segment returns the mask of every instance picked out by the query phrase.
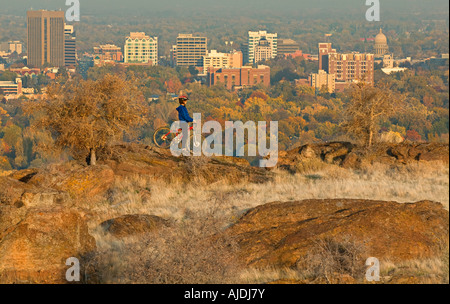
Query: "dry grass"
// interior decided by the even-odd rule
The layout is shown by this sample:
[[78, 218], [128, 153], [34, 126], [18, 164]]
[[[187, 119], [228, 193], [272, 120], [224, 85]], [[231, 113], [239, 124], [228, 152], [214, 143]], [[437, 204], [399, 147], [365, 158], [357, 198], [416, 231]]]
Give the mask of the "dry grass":
[[355, 243], [348, 239], [338, 242], [334, 240], [324, 240], [313, 247], [307, 255], [300, 262], [297, 269], [288, 268], [280, 269], [269, 268], [263, 269], [245, 269], [240, 276], [241, 283], [260, 284], [273, 282], [287, 284], [349, 284], [428, 284], [449, 284], [449, 253], [448, 242], [441, 247], [441, 253], [434, 258], [406, 261], [399, 263], [394, 263], [389, 260], [380, 260], [380, 282], [369, 282], [364, 279], [367, 268], [365, 264], [366, 257], [364, 248], [361, 244]]
[[94, 204], [86, 203], [85, 207], [98, 216], [93, 219], [94, 226], [101, 221], [125, 214], [151, 214], [174, 220], [180, 220], [188, 213], [210, 212], [213, 208], [231, 223], [243, 212], [247, 209], [273, 201], [287, 201], [307, 199], [317, 199], [340, 198], [381, 200], [403, 202], [414, 202], [424, 200], [440, 201], [448, 211], [449, 205], [449, 170], [448, 165], [439, 163], [417, 164], [393, 169], [389, 166], [379, 165], [357, 171], [344, 169], [331, 165], [319, 171], [313, 171], [293, 175], [283, 171], [277, 172], [275, 179], [264, 184], [256, 184], [245, 182], [235, 185], [230, 185], [218, 177], [217, 182], [208, 185], [199, 181], [186, 183], [176, 181], [169, 183], [158, 180], [150, 180], [138, 175], [128, 179], [118, 180], [106, 199], [102, 202]]
[[184, 219], [180, 222], [148, 235], [130, 237], [121, 241], [105, 238], [100, 243], [100, 249], [94, 256], [89, 258], [90, 269], [88, 282], [103, 283], [132, 283], [155, 284], [218, 284], [237, 283], [236, 279], [242, 269], [237, 257], [237, 244], [230, 238], [223, 235], [223, 227], [220, 219], [213, 214], [198, 214]]
[[[186, 184], [179, 181], [169, 183], [140, 176], [118, 180], [106, 199], [99, 203], [84, 202], [79, 205], [89, 210], [90, 216], [89, 226], [97, 241], [99, 252], [92, 260], [96, 275], [95, 280], [100, 282], [167, 283], [229, 283], [236, 279], [238, 283], [263, 283], [280, 280], [312, 280], [316, 277], [333, 282], [332, 272], [344, 273], [358, 277], [357, 273], [364, 264], [341, 263], [344, 259], [339, 254], [339, 246], [334, 246], [330, 243], [315, 253], [315, 262], [310, 261], [310, 267], [302, 270], [284, 269], [268, 269], [264, 270], [244, 269], [235, 261], [235, 246], [232, 241], [213, 242], [211, 237], [219, 234], [227, 226], [232, 224], [248, 209], [268, 202], [333, 198], [366, 199], [405, 202], [428, 200], [441, 202], [447, 210], [449, 206], [449, 169], [447, 164], [436, 163], [419, 163], [401, 167], [378, 165], [365, 168], [358, 171], [345, 169], [331, 165], [318, 168], [305, 169], [302, 174], [293, 175], [283, 171], [275, 171], [276, 177], [273, 181], [263, 184], [242, 183], [232, 186], [218, 177], [218, 181], [210, 185], [196, 179]], [[118, 241], [98, 232], [97, 227], [101, 222], [125, 214], [153, 214], [172, 221], [173, 225], [155, 234]], [[431, 260], [413, 261], [400, 265], [394, 265], [388, 261], [382, 262], [382, 276], [389, 278], [391, 273], [397, 276], [410, 273], [419, 274], [420, 282], [448, 282], [448, 250], [445, 258], [439, 257]], [[194, 173], [199, 164], [193, 162], [191, 166]], [[347, 244], [343, 248], [358, 249]], [[332, 261], [328, 265], [323, 261]]]
[[364, 259], [363, 259], [365, 248], [363, 244], [353, 242], [349, 236], [340, 241], [332, 239], [319, 240], [310, 250], [304, 258], [298, 262], [299, 269], [304, 275], [308, 281], [325, 281], [329, 284], [335, 283], [339, 283], [343, 277], [350, 277], [358, 281], [362, 281], [365, 272]]
[[406, 261], [401, 263], [394, 263], [390, 261], [383, 261], [380, 265], [381, 267], [380, 272], [383, 283], [404, 283], [403, 279], [410, 283], [431, 284], [449, 284], [449, 252], [448, 243], [442, 249], [441, 254], [433, 258], [427, 259]]

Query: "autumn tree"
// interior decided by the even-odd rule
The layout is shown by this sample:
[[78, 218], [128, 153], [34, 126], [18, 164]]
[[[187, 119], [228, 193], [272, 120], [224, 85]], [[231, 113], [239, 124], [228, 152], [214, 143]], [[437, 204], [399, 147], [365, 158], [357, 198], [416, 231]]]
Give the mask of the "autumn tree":
[[137, 90], [132, 83], [109, 74], [95, 81], [90, 80], [77, 82], [69, 81], [64, 85], [53, 85], [48, 90], [48, 97], [42, 101], [30, 103], [26, 109], [29, 114], [38, 112], [39, 116], [33, 124], [33, 128], [43, 128], [50, 131], [55, 140], [55, 147], [69, 150], [73, 157], [88, 157], [90, 165], [96, 165], [98, 151], [106, 147], [114, 141], [123, 139], [123, 135], [129, 132], [142, 123], [146, 108], [143, 103], [143, 98], [137, 94]]
[[367, 147], [371, 147], [374, 141], [374, 137], [378, 133], [380, 122], [385, 119], [400, 109], [402, 105], [402, 99], [391, 91], [387, 85], [381, 84], [378, 86], [371, 86], [364, 82], [360, 82], [352, 86], [349, 95], [349, 100], [344, 107], [344, 120], [342, 127], [351, 135], [361, 140]]
[[0, 108], [0, 128], [2, 124], [2, 117], [9, 117], [9, 116], [8, 112], [1, 107]]

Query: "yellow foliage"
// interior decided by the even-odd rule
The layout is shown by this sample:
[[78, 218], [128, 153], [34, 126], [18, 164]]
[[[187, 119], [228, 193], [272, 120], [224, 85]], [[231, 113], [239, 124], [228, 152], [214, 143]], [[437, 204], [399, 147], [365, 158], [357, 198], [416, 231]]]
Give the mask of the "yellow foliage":
[[324, 106], [319, 104], [313, 104], [312, 106], [308, 106], [302, 111], [303, 113], [313, 115], [322, 111], [323, 110], [327, 109], [328, 108]]
[[1, 106], [0, 109], [0, 126], [2, 122], [2, 116], [9, 117], [9, 115], [6, 110], [4, 110]]

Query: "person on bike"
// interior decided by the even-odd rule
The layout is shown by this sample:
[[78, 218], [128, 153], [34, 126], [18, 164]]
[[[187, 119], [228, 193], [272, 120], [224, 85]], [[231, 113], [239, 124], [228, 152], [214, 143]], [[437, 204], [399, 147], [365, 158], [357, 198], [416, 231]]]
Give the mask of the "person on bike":
[[178, 112], [179, 121], [183, 121], [188, 123], [192, 123], [193, 121], [193, 120], [190, 116], [186, 107], [187, 101], [189, 100], [188, 97], [184, 96], [180, 96], [179, 99], [180, 106], [176, 109]]
[[[175, 109], [178, 111], [178, 115], [179, 121], [188, 123], [193, 123], [193, 118], [191, 118], [188, 111], [186, 107], [187, 102], [189, 99], [188, 97], [184, 96], [180, 96], [179, 99], [179, 104], [181, 105], [177, 108]], [[182, 148], [183, 150], [186, 149], [186, 141], [183, 140], [182, 143]]]

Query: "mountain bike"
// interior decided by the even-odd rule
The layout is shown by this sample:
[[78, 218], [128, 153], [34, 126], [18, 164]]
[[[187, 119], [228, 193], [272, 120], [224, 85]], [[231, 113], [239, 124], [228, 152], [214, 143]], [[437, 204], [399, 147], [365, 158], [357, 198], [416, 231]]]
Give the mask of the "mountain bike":
[[[182, 149], [182, 137], [183, 139], [182, 129], [178, 129], [178, 132], [176, 133], [171, 132], [170, 128], [166, 126], [167, 127], [161, 127], [156, 130], [153, 135], [153, 140], [156, 146], [163, 149], [169, 149], [171, 145], [172, 141], [175, 141], [179, 149]], [[200, 141], [194, 136], [193, 131], [193, 125], [189, 126], [190, 134], [190, 140], [189, 138], [190, 146], [190, 152], [192, 153], [194, 147], [200, 147], [204, 139], [205, 139], [203, 135], [200, 136]]]

